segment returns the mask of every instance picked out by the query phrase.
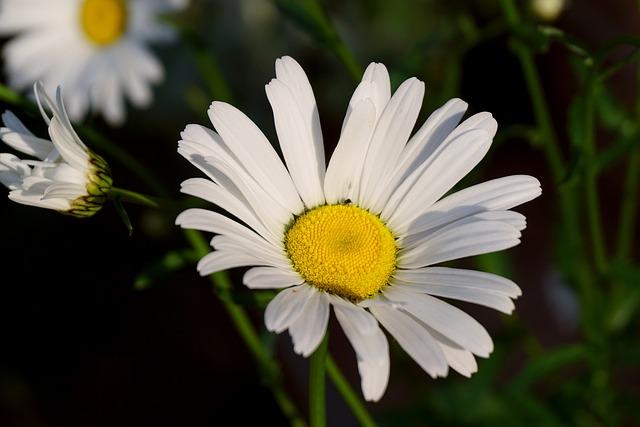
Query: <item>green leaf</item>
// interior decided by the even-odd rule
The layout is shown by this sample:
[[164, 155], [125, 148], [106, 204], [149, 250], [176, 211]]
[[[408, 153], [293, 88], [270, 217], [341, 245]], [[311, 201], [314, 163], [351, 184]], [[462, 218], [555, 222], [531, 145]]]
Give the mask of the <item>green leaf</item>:
[[127, 229], [129, 238], [133, 232], [133, 227], [128, 214], [124, 206], [120, 197], [114, 197], [112, 198], [114, 205], [115, 209], [123, 223]]
[[327, 15], [317, 0], [274, 0], [276, 5], [283, 15], [284, 15], [310, 35], [317, 41], [333, 52], [342, 62], [353, 77], [355, 81], [359, 81], [362, 75], [362, 68], [349, 50], [345, 45], [329, 19]]
[[554, 349], [542, 355], [535, 358], [521, 370], [519, 374], [513, 379], [508, 387], [509, 393], [522, 393], [535, 382], [549, 375], [555, 371], [567, 365], [581, 361], [587, 358], [588, 353], [585, 347], [581, 345], [570, 345]]
[[182, 250], [172, 251], [168, 253], [163, 257], [147, 266], [137, 277], [134, 283], [134, 289], [139, 290], [143, 290], [147, 289], [157, 281], [165, 277], [169, 274], [179, 270], [189, 265], [195, 264], [199, 258], [194, 249], [183, 249]]
[[610, 330], [616, 332], [622, 331], [631, 321], [638, 312], [640, 307], [640, 269], [618, 262], [610, 264], [609, 275], [612, 280], [621, 282], [624, 285], [612, 296], [607, 325]]

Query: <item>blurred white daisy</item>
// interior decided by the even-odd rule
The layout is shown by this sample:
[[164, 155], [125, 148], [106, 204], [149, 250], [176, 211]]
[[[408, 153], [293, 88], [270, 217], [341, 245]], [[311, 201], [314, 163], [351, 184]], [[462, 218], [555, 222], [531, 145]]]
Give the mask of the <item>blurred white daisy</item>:
[[521, 290], [508, 279], [482, 272], [431, 266], [454, 259], [506, 249], [518, 244], [525, 217], [509, 209], [541, 194], [539, 181], [529, 176], [510, 176], [489, 181], [445, 196], [486, 154], [498, 126], [489, 112], [478, 113], [459, 124], [468, 104], [455, 98], [430, 115], [424, 125], [411, 136], [423, 100], [424, 84], [415, 78], [407, 79], [391, 97], [389, 76], [383, 64], [371, 63], [350, 101], [337, 147], [326, 167], [320, 123], [313, 91], [302, 68], [290, 57], [276, 60], [276, 77], [265, 88], [273, 110], [276, 128], [286, 167], [258, 127], [235, 107], [214, 101], [208, 114], [217, 132], [198, 125], [186, 126], [177, 150], [210, 178], [193, 178], [182, 183], [182, 192], [205, 199], [228, 212], [232, 217], [204, 209], [185, 210], [176, 221], [180, 226], [216, 233], [211, 243], [216, 250], [201, 259], [197, 267], [202, 276], [234, 267], [255, 266], [244, 275], [244, 284], [253, 289], [284, 288], [267, 306], [264, 320], [269, 331], [290, 331], [296, 353], [308, 356], [315, 350], [325, 333], [331, 307], [356, 353], [364, 398], [377, 401], [385, 391], [389, 375], [389, 350], [380, 323], [431, 377], [447, 376], [449, 366], [467, 377], [478, 369], [473, 355], [487, 357], [494, 348], [489, 334], [474, 318], [437, 297], [467, 301], [510, 313]]
[[[0, 128], [0, 137], [8, 146], [38, 160], [23, 160], [10, 153], [0, 153], [0, 182], [11, 190], [8, 197], [17, 203], [50, 209], [78, 217], [88, 217], [96, 213], [105, 202], [112, 183], [108, 165], [102, 158], [88, 149], [80, 139], [72, 127], [62, 101], [61, 92], [58, 88], [56, 104], [48, 97], [42, 84], [37, 83], [34, 89], [36, 98], [43, 118], [48, 125], [50, 140], [39, 138], [29, 131], [15, 115], [8, 111], [1, 115], [4, 127]], [[46, 110], [51, 112], [50, 118]]]
[[29, 88], [37, 79], [43, 81], [48, 93], [52, 95], [59, 84], [64, 88], [65, 102], [70, 118], [75, 121], [82, 119], [89, 110], [102, 113], [106, 120], [112, 124], [121, 124], [125, 118], [125, 96], [137, 107], [148, 106], [152, 99], [151, 84], [160, 82], [163, 78], [163, 67], [148, 47], [148, 43], [170, 41], [174, 35], [173, 31], [159, 20], [159, 15], [186, 6], [187, 0], [4, 0], [0, 4], [0, 35], [17, 35], [6, 44], [3, 52], [10, 86], [19, 89]]

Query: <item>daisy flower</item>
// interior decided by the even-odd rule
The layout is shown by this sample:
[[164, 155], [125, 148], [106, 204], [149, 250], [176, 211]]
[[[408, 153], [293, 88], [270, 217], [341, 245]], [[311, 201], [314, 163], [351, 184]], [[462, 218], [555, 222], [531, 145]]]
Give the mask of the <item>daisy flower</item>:
[[[48, 97], [42, 84], [38, 82], [33, 89], [43, 118], [48, 126], [50, 140], [37, 137], [12, 113], [8, 111], [1, 116], [4, 127], [0, 128], [0, 137], [8, 146], [38, 160], [23, 160], [10, 153], [0, 153], [0, 182], [10, 189], [9, 199], [22, 204], [51, 209], [77, 217], [88, 217], [94, 215], [103, 205], [111, 188], [112, 180], [107, 163], [99, 156], [88, 149], [80, 139], [72, 127], [62, 101], [61, 89], [57, 90], [57, 98], [55, 103]], [[51, 118], [46, 110], [51, 112]]]
[[379, 400], [387, 387], [390, 366], [388, 342], [380, 324], [431, 377], [447, 376], [449, 367], [468, 377], [478, 369], [474, 356], [488, 357], [494, 348], [489, 334], [474, 318], [440, 298], [471, 302], [509, 313], [515, 308], [512, 300], [521, 294], [519, 287], [508, 279], [484, 272], [433, 266], [446, 261], [505, 249], [517, 245], [526, 219], [510, 209], [541, 194], [540, 184], [534, 177], [519, 175], [492, 180], [446, 195], [484, 156], [498, 127], [490, 113], [482, 112], [461, 121], [468, 104], [454, 98], [435, 111], [415, 134], [411, 135], [422, 104], [425, 84], [415, 78], [407, 79], [391, 97], [389, 76], [384, 64], [371, 63], [351, 98], [336, 149], [326, 166], [319, 116], [312, 88], [301, 66], [289, 56], [276, 60], [276, 77], [266, 86], [284, 163], [256, 125], [240, 111], [227, 104], [215, 101], [207, 112], [217, 132], [198, 125], [187, 125], [177, 150], [209, 178], [193, 178], [182, 183], [182, 192], [212, 202], [230, 215], [202, 209], [188, 209], [175, 220], [179, 226], [215, 233], [211, 244], [215, 250], [201, 259], [197, 267], [202, 276], [234, 267], [255, 266], [245, 273], [243, 283], [251, 289], [282, 289], [265, 309], [266, 328], [278, 333], [288, 330], [297, 353], [308, 357], [322, 341], [327, 325], [331, 308], [355, 351], [365, 399]]
[[147, 46], [149, 42], [164, 42], [173, 39], [174, 33], [159, 21], [159, 14], [186, 7], [188, 0], [3, 0], [0, 4], [0, 35], [16, 35], [4, 48], [4, 58], [10, 86], [20, 90], [29, 87], [37, 80], [43, 81], [48, 93], [54, 93], [55, 88], [61, 84], [65, 90], [65, 101], [71, 120], [81, 120], [90, 109], [100, 112], [110, 124], [121, 124], [125, 118], [124, 96], [136, 107], [148, 106], [152, 99], [150, 85], [163, 80], [163, 67]]

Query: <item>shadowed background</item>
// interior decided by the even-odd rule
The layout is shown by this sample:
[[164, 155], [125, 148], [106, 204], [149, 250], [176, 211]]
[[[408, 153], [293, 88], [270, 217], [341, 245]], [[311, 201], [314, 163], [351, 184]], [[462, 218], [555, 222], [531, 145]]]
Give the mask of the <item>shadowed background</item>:
[[[426, 82], [426, 95], [419, 123], [452, 96], [469, 102], [469, 112], [490, 111], [501, 126], [490, 153], [460, 186], [513, 174], [530, 174], [542, 180], [543, 196], [516, 209], [528, 218], [521, 245], [502, 253], [458, 261], [452, 265], [490, 271], [513, 279], [524, 290], [511, 317], [486, 309], [456, 302], [488, 328], [497, 347], [489, 360], [479, 359], [479, 372], [469, 380], [453, 372], [445, 379], [432, 380], [404, 352], [392, 347], [391, 376], [387, 392], [379, 403], [366, 405], [381, 425], [408, 426], [459, 425], [633, 425], [639, 422], [637, 412], [639, 386], [638, 304], [640, 300], [637, 233], [630, 237], [632, 251], [617, 275], [598, 278], [597, 285], [604, 296], [594, 315], [602, 324], [617, 309], [623, 318], [593, 337], [581, 325], [584, 310], [579, 292], [562, 267], [575, 255], [567, 247], [558, 214], [558, 191], [582, 192], [576, 130], [585, 71], [580, 59], [563, 44], [540, 41], [536, 28], [540, 22], [525, 2], [518, 2], [523, 22], [515, 27], [507, 24], [498, 1], [320, 1], [333, 28], [361, 67], [374, 60], [389, 67], [393, 86], [414, 75]], [[0, 426], [189, 426], [287, 424], [207, 280], [199, 277], [192, 261], [170, 257], [188, 245], [173, 224], [176, 212], [165, 214], [139, 207], [128, 207], [135, 232], [130, 237], [111, 204], [90, 220], [80, 220], [12, 203], [0, 197], [0, 226], [3, 252], [0, 285]], [[263, 86], [274, 76], [273, 60], [282, 55], [294, 56], [308, 73], [318, 103], [328, 157], [335, 146], [349, 98], [355, 86], [355, 64], [340, 58], [339, 47], [323, 38], [323, 29], [301, 17], [294, 1], [193, 1], [190, 8], [174, 20], [189, 38], [158, 50], [165, 64], [167, 80], [155, 90], [155, 103], [147, 111], [129, 109], [127, 125], [113, 130], [99, 118], [86, 121], [157, 174], [157, 184], [178, 199], [179, 182], [199, 173], [175, 152], [180, 132], [188, 122], [209, 125], [205, 110], [212, 99], [230, 101], [256, 122], [273, 143], [277, 139]], [[637, 131], [621, 143], [625, 120], [639, 121], [633, 107], [638, 101], [637, 69], [629, 64], [608, 81], [597, 97], [597, 152], [607, 153], [599, 180], [601, 217], [608, 252], [615, 251], [627, 161], [638, 145]], [[553, 24], [591, 50], [620, 35], [639, 36], [640, 19], [638, 3], [574, 0]], [[533, 52], [567, 168], [560, 183], [549, 173], [521, 65], [513, 50], [514, 43], [524, 43]], [[248, 309], [283, 369], [286, 385], [302, 412], [306, 412], [307, 361], [293, 354], [289, 338], [266, 333], [261, 320], [265, 302], [240, 286], [243, 270], [233, 271], [237, 301]], [[331, 327], [330, 349], [352, 385], [360, 389], [354, 353], [338, 327]], [[328, 424], [334, 426], [359, 425], [330, 384], [328, 388]], [[112, 168], [115, 185], [153, 194], [155, 190], [104, 152]], [[47, 135], [39, 117], [3, 103], [3, 109], [10, 108], [39, 136]], [[609, 63], [624, 59], [631, 47], [613, 51]], [[581, 212], [581, 230], [587, 237], [586, 212]]]

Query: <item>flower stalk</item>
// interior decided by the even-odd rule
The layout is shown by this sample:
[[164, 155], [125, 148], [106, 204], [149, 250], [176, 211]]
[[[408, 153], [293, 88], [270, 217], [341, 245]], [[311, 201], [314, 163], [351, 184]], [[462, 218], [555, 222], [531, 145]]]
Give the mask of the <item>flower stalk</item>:
[[311, 427], [326, 427], [326, 380], [325, 382], [327, 361], [329, 332], [327, 331], [322, 341], [310, 358], [309, 367], [309, 414]]

